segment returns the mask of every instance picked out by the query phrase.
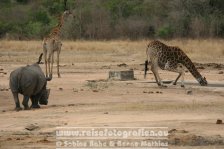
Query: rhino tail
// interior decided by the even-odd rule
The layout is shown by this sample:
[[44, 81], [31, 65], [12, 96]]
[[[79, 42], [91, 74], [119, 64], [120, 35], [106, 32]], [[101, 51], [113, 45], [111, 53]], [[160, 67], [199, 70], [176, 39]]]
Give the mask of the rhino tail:
[[37, 64], [40, 64], [42, 59], [43, 53], [41, 53], [37, 62]]

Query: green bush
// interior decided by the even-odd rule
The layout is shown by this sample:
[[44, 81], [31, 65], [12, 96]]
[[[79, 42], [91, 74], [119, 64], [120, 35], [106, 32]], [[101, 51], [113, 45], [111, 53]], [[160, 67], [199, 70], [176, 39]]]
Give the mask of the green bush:
[[168, 38], [172, 37], [173, 33], [173, 31], [171, 27], [169, 26], [164, 26], [166, 27], [162, 27], [158, 29], [156, 35], [161, 38]]
[[33, 19], [31, 20], [38, 22], [40, 22], [44, 24], [49, 24], [50, 20], [50, 19], [47, 12], [43, 10], [38, 10], [40, 11], [37, 11], [31, 14], [31, 15]]
[[19, 3], [27, 4], [29, 0], [15, 0]]
[[29, 22], [27, 25], [26, 31], [28, 35], [28, 36], [33, 37], [37, 37], [41, 35], [42, 28], [42, 24], [39, 22]]
[[[74, 18], [70, 18], [69, 21], [65, 21], [65, 25], [63, 28], [62, 35], [64, 34], [66, 38], [73, 39], [105, 39], [128, 38], [139, 39], [147, 37], [150, 38], [158, 37], [160, 38], [197, 37], [199, 38], [224, 37], [224, 0], [160, 0], [156, 1], [152, 0], [67, 0], [67, 8], [72, 11]], [[52, 27], [56, 26], [58, 22], [57, 17], [63, 13], [64, 9], [64, 0], [0, 0], [0, 38], [3, 38], [10, 34], [13, 40], [13, 36], [20, 39], [40, 39], [47, 35], [51, 31]]]

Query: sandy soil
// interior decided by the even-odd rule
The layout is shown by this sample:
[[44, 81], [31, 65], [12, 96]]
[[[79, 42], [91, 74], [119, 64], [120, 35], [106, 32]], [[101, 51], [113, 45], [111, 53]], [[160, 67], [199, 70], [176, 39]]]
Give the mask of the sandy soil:
[[[124, 60], [109, 62], [67, 62], [62, 60], [61, 67], [61, 72], [62, 78], [57, 78], [56, 72], [53, 79], [48, 85], [51, 90], [48, 106], [43, 106], [39, 109], [16, 112], [14, 110], [14, 101], [8, 86], [8, 80], [10, 72], [17, 67], [28, 64], [25, 58], [16, 64], [9, 61], [0, 63], [0, 148], [4, 149], [41, 148], [55, 148], [55, 129], [59, 126], [88, 126], [111, 127], [124, 126], [128, 127], [132, 126], [147, 127], [168, 127], [170, 132], [169, 137], [169, 148], [180, 149], [188, 149], [190, 148], [199, 149], [224, 148], [224, 124], [216, 124], [217, 119], [224, 120], [224, 84], [223, 65], [211, 64], [197, 64], [199, 70], [207, 79], [210, 84], [206, 87], [200, 87], [188, 71], [186, 74], [186, 87], [181, 89], [180, 84], [174, 86], [168, 84], [168, 88], [160, 88], [155, 84], [153, 75], [149, 72], [147, 79], [143, 79], [143, 65], [144, 59], [137, 61], [128, 61]], [[117, 81], [107, 80], [109, 71], [116, 69], [134, 69], [136, 80], [126, 81]], [[160, 71], [161, 77], [165, 80], [174, 80], [177, 74], [165, 71]], [[25, 128], [33, 124], [38, 128], [30, 131]], [[11, 59], [14, 60], [17, 54], [11, 55]], [[117, 66], [123, 62], [128, 66]], [[69, 55], [79, 53], [70, 51]], [[63, 54], [62, 59], [66, 58], [67, 54]], [[29, 50], [26, 54], [32, 54]], [[3, 54], [3, 58], [9, 55]], [[40, 66], [44, 69], [44, 64]], [[20, 96], [20, 101], [22, 100], [22, 96]], [[80, 55], [85, 53], [79, 52]], [[38, 57], [38, 53], [34, 56]]]

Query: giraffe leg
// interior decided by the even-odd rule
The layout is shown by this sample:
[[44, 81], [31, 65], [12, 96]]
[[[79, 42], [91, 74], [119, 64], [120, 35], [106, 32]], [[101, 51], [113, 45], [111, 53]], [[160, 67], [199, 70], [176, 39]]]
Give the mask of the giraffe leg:
[[177, 85], [176, 84], [179, 79], [181, 75], [181, 73], [179, 73], [178, 77], [176, 79], [173, 83], [173, 85]]
[[53, 75], [53, 69], [54, 57], [54, 53], [52, 53], [51, 60], [51, 64], [50, 77], [54, 76]]
[[[178, 64], [173, 62], [174, 63], [170, 63], [168, 62], [165, 67], [166, 70], [179, 73], [178, 77], [176, 79], [173, 83], [173, 85], [177, 85], [176, 84], [180, 77], [181, 77], [181, 87], [184, 87], [184, 76], [185, 74], [183, 65], [179, 63]], [[172, 64], [174, 65], [171, 65]]]
[[60, 58], [61, 45], [60, 45], [58, 50], [57, 53], [57, 68], [58, 78], [62, 78], [61, 77], [59, 70], [59, 60], [60, 62], [59, 56]]
[[43, 47], [43, 51], [45, 63], [45, 71], [46, 75], [45, 73], [46, 77], [48, 77], [48, 71], [47, 64], [48, 66], [47, 56], [47, 52], [46, 43], [44, 43]]
[[156, 81], [156, 83], [160, 86], [159, 82], [158, 81], [155, 71], [155, 70], [154, 66], [155, 67], [152, 63], [151, 67], [151, 71], [152, 71]]
[[45, 67], [46, 77], [48, 77], [48, 67], [47, 69], [48, 62], [46, 57], [45, 59]]
[[152, 62], [152, 64], [151, 69], [153, 73], [155, 78], [158, 85], [159, 86], [167, 87], [165, 85], [164, 86], [159, 75], [158, 70], [158, 65], [156, 63]]
[[176, 72], [180, 73], [179, 74], [174, 83], [175, 85], [177, 81], [180, 77], [181, 75], [181, 87], [184, 87], [184, 77], [185, 73], [184, 68], [182, 64], [177, 64], [177, 67]]
[[184, 75], [185, 75], [184, 71], [182, 72], [180, 72], [178, 76], [174, 82], [173, 81], [173, 85], [176, 85], [177, 82], [180, 77], [181, 77], [181, 87], [185, 87], [184, 82]]
[[182, 76], [181, 81], [181, 87], [185, 87], [184, 82], [184, 78], [185, 74], [184, 69], [181, 74], [181, 78]]
[[52, 53], [49, 53], [48, 57], [47, 62], [48, 73], [49, 73], [47, 77], [50, 77], [48, 76], [52, 75], [50, 69], [51, 71], [50, 63], [51, 65], [52, 57]]

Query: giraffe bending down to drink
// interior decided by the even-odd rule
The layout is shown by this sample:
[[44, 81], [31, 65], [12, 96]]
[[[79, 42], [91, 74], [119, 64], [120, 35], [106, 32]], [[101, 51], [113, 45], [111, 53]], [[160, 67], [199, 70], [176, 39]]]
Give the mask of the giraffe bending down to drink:
[[207, 84], [206, 78], [201, 76], [201, 74], [199, 73], [194, 65], [188, 56], [178, 47], [168, 46], [159, 41], [154, 41], [150, 42], [147, 47], [146, 53], [147, 55], [147, 59], [145, 62], [145, 76], [144, 76], [146, 79], [146, 75], [148, 68], [147, 68], [149, 60], [151, 60], [151, 69], [157, 82], [158, 86], [164, 86], [158, 72], [158, 68], [159, 66], [162, 70], [166, 70], [179, 73], [178, 77], [176, 79], [173, 83], [175, 85], [180, 77], [182, 78], [181, 82], [181, 86], [184, 87], [184, 78], [185, 72], [184, 68], [185, 66], [196, 79], [200, 84], [202, 86], [206, 86]]
[[61, 76], [60, 77], [59, 66], [59, 58], [61, 50], [62, 45], [60, 37], [61, 31], [61, 29], [64, 23], [65, 19], [67, 19], [69, 15], [73, 14], [68, 10], [67, 10], [60, 16], [59, 20], [58, 25], [52, 29], [48, 36], [44, 38], [43, 43], [43, 49], [45, 64], [46, 77], [52, 77], [53, 66], [54, 58], [54, 52], [57, 52], [57, 72], [59, 79]]

